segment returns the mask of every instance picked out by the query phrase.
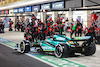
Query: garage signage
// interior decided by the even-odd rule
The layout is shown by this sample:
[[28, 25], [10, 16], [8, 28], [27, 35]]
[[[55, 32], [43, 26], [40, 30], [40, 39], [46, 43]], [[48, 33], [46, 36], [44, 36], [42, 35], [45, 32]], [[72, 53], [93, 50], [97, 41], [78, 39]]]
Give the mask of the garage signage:
[[2, 11], [2, 14], [4, 14], [4, 11]]
[[41, 9], [50, 9], [50, 3], [46, 4], [42, 4], [41, 6]]
[[32, 11], [35, 11], [40, 10], [40, 5], [34, 5], [36, 6], [32, 6]]
[[31, 6], [27, 6], [29, 7], [25, 7], [25, 12], [31, 12]]
[[56, 2], [52, 3], [52, 9], [55, 9], [64, 8], [64, 2], [63, 1], [61, 2]]
[[9, 14], [9, 10], [4, 10], [6, 11], [0, 11], [0, 14]]
[[25, 12], [24, 9], [25, 8], [19, 8], [19, 11], [20, 13]]
[[0, 14], [2, 14], [2, 11], [0, 11]]
[[13, 9], [14, 14], [15, 13], [18, 13], [18, 9]]
[[9, 14], [9, 11], [7, 10], [6, 9], [5, 14]]

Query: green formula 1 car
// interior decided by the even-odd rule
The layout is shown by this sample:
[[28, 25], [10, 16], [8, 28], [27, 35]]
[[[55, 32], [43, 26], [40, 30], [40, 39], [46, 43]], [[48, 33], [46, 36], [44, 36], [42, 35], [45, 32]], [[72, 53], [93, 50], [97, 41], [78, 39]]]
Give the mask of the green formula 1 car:
[[93, 55], [95, 53], [96, 49], [95, 42], [94, 44], [93, 40], [91, 36], [77, 37], [75, 37], [72, 39], [69, 38], [64, 35], [54, 35], [51, 37], [49, 37], [42, 41], [39, 41], [31, 43], [27, 40], [23, 40], [20, 44], [20, 50], [22, 53], [25, 52], [29, 52], [30, 51], [30, 47], [34, 47], [38, 50], [42, 52], [53, 52], [55, 56], [59, 58], [64, 57], [68, 57], [70, 54], [79, 53], [83, 54], [87, 56]]

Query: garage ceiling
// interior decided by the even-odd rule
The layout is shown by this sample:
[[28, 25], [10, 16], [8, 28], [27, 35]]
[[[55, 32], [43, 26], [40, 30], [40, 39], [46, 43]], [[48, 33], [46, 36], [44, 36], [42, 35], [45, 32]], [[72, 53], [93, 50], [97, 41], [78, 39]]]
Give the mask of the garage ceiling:
[[8, 4], [1, 6], [0, 5], [0, 10], [4, 10], [16, 8], [21, 7], [32, 5], [40, 4], [44, 3], [57, 1], [62, 1], [60, 0], [21, 0], [23, 1], [19, 1], [14, 3]]

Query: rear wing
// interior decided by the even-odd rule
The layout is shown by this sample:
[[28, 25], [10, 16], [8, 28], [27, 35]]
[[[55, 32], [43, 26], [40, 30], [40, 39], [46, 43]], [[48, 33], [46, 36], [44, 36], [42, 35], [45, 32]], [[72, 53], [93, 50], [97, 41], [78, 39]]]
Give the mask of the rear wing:
[[68, 41], [86, 41], [90, 39], [92, 37], [90, 36], [86, 36], [82, 37], [75, 37]]

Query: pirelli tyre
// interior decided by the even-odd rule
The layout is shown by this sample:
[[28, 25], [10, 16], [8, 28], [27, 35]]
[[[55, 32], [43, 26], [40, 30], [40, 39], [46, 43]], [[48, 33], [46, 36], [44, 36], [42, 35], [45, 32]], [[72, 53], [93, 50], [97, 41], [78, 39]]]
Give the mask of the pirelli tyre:
[[21, 53], [28, 53], [30, 50], [30, 44], [28, 40], [23, 40], [20, 44], [20, 49]]
[[56, 45], [54, 53], [56, 57], [60, 58], [63, 57], [68, 57], [69, 55], [69, 46], [66, 44], [60, 44]]
[[85, 48], [85, 53], [84, 54], [85, 56], [89, 56], [93, 55], [96, 51], [96, 47], [95, 43], [91, 43], [91, 45], [89, 47]]
[[100, 36], [97, 36], [97, 44], [100, 44]]

